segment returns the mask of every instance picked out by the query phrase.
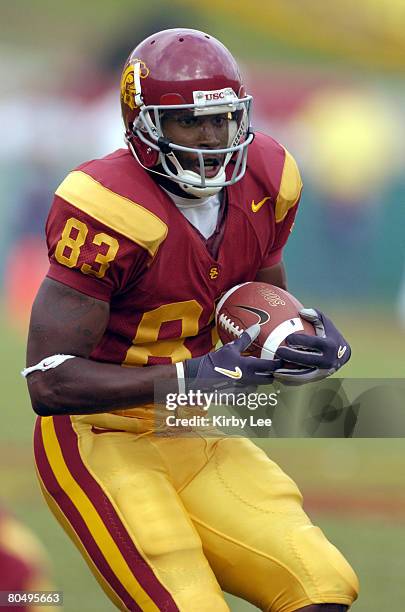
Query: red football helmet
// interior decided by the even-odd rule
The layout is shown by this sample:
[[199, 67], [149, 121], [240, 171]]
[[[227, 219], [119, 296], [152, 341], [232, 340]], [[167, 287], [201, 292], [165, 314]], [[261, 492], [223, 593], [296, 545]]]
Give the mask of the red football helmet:
[[[144, 168], [151, 170], [160, 163], [165, 176], [176, 182], [187, 192], [199, 197], [211, 195], [226, 186], [235, 183], [243, 177], [246, 167], [247, 149], [254, 137], [250, 127], [250, 113], [252, 97], [245, 94], [238, 66], [232, 55], [219, 41], [207, 34], [196, 30], [179, 28], [162, 31], [147, 38], [132, 51], [125, 65], [121, 80], [121, 105], [127, 143], [134, 156]], [[161, 126], [162, 112], [188, 108], [196, 117], [224, 113], [229, 120], [227, 148], [220, 149], [192, 148], [173, 143], [164, 137]], [[176, 155], [176, 150], [198, 155], [200, 173], [183, 169]], [[214, 177], [206, 177], [205, 162], [210, 154], [223, 154], [223, 164]], [[233, 171], [226, 176], [225, 170], [231, 158], [235, 158]]]

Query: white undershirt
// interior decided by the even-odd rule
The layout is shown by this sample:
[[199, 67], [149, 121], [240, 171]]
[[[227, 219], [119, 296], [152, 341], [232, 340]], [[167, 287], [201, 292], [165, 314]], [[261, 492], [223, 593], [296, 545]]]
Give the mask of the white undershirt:
[[221, 206], [222, 196], [221, 192], [212, 196], [205, 198], [191, 199], [173, 194], [164, 189], [179, 210], [193, 226], [197, 228], [202, 235], [207, 239], [213, 234], [216, 228], [220, 206]]

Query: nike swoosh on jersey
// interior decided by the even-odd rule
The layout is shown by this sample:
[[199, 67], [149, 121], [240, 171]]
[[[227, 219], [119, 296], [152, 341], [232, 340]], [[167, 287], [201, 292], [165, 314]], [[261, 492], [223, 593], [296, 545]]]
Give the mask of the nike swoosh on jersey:
[[265, 311], [258, 308], [248, 306], [240, 305], [234, 305], [242, 309], [257, 315], [259, 318], [259, 322], [258, 320], [259, 325], [262, 325], [268, 322], [270, 318], [270, 314]]
[[346, 344], [345, 346], [339, 346], [339, 348], [337, 354], [338, 359], [341, 359], [345, 353], [347, 349], [347, 348]]
[[231, 370], [224, 368], [219, 367], [215, 367], [214, 370], [230, 378], [235, 379], [241, 379], [242, 377], [242, 372], [240, 368], [235, 366], [235, 370]]
[[251, 207], [251, 208], [254, 213], [258, 212], [267, 200], [271, 199], [270, 195], [266, 197], [261, 200], [261, 201], [256, 204], [254, 200], [252, 200]]

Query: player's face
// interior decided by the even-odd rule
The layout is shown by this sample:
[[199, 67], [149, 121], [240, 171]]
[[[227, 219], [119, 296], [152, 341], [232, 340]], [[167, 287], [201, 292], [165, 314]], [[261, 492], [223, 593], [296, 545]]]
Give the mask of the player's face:
[[[195, 117], [191, 111], [183, 110], [185, 111], [174, 111], [166, 112], [162, 119], [162, 130], [165, 137], [175, 144], [193, 148], [208, 149], [219, 149], [228, 147], [228, 138], [230, 118], [228, 113], [205, 116], [201, 116]], [[214, 154], [209, 156], [204, 156], [205, 160], [205, 173], [208, 178], [214, 177], [218, 172], [225, 158], [224, 154]], [[191, 153], [176, 151], [175, 153], [177, 158], [184, 169], [193, 171], [200, 174], [200, 169], [197, 155]]]

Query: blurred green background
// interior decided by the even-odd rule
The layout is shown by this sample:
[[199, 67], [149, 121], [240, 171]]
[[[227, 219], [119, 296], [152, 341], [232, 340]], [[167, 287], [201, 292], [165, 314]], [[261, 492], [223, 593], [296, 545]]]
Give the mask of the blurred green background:
[[[49, 0], [15, 0], [0, 7], [1, 40], [0, 53], [2, 136], [0, 140], [0, 244], [2, 380], [0, 442], [2, 501], [35, 531], [49, 551], [56, 586], [64, 591], [66, 612], [113, 610], [75, 549], [54, 520], [40, 497], [34, 474], [31, 446], [33, 415], [19, 370], [23, 367], [28, 310], [40, 280], [47, 270], [42, 228], [54, 189], [72, 166], [123, 145], [118, 99], [120, 69], [130, 50], [146, 35], [167, 27], [186, 26], [208, 31], [222, 40], [239, 60], [249, 92], [255, 96], [254, 126], [281, 141], [297, 159], [302, 171], [305, 189], [297, 222], [285, 253], [291, 291], [307, 304], [323, 308], [336, 320], [353, 346], [353, 356], [344, 373], [349, 377], [404, 378], [405, 302], [405, 175], [404, 171], [405, 81], [405, 3], [401, 0], [363, 0], [326, 3], [321, 0], [215, 1], [216, 7], [183, 1], [90, 0], [53, 3]], [[308, 512], [349, 559], [360, 576], [362, 591], [355, 612], [400, 611], [404, 609], [405, 489], [405, 443], [402, 439], [274, 440], [259, 442], [300, 485]], [[250, 605], [228, 598], [234, 612], [253, 610]]]

